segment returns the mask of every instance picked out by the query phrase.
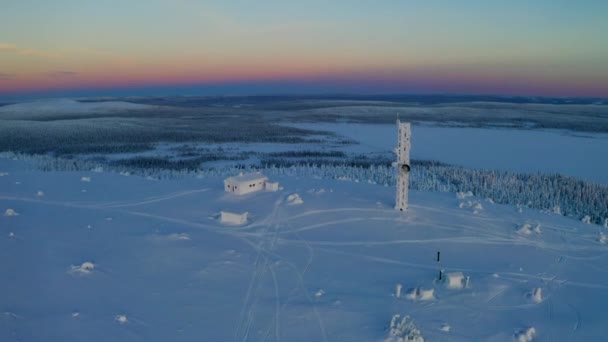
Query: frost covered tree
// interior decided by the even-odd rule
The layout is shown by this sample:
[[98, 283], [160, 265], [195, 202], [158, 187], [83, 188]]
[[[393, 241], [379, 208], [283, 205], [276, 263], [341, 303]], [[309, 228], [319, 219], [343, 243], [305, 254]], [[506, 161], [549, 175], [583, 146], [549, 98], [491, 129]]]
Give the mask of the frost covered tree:
[[384, 341], [389, 342], [424, 342], [424, 339], [419, 329], [417, 329], [410, 317], [406, 316], [402, 318], [398, 313], [392, 317], [389, 328], [389, 333], [388, 338]]

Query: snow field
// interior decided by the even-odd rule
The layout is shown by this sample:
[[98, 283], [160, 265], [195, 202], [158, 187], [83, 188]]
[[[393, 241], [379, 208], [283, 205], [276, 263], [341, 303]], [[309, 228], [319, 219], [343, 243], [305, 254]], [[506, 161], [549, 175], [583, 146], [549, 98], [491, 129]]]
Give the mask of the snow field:
[[[408, 213], [393, 211], [394, 189], [377, 185], [304, 178], [278, 177], [285, 191], [265, 192], [242, 198], [223, 194], [222, 177], [155, 181], [100, 172], [81, 194], [80, 172], [22, 172], [11, 168], [11, 175], [0, 179], [0, 207], [14, 209], [20, 217], [0, 216], [0, 278], [9, 280], [0, 284], [0, 292], [11, 294], [0, 301], [0, 312], [10, 312], [0, 318], [0, 341], [30, 340], [151, 341], [229, 340], [272, 341], [350, 341], [354, 340], [427, 341], [514, 340], [525, 338], [560, 340], [593, 340], [605, 330], [599, 317], [608, 303], [608, 278], [603, 270], [608, 258], [608, 248], [598, 242], [598, 226], [551, 214], [488, 203], [478, 214], [458, 206], [462, 200], [453, 195], [412, 191]], [[225, 208], [239, 212], [249, 211], [251, 220], [240, 227], [226, 227], [212, 217]], [[457, 290], [436, 281], [440, 268], [456, 275]], [[311, 189], [334, 189], [319, 193], [315, 190], [299, 205], [288, 205], [288, 194], [308, 194]], [[524, 237], [515, 228], [529, 223], [532, 235]], [[414, 301], [404, 298], [412, 288], [418, 290]], [[542, 234], [534, 234], [534, 225], [542, 225]], [[441, 251], [441, 264], [435, 262], [436, 251]], [[34, 194], [40, 189], [46, 193], [42, 198]], [[398, 296], [397, 283], [405, 285]], [[466, 288], [466, 277], [475, 282]], [[472, 195], [465, 200], [480, 201]], [[15, 186], [16, 177], [24, 182]]]

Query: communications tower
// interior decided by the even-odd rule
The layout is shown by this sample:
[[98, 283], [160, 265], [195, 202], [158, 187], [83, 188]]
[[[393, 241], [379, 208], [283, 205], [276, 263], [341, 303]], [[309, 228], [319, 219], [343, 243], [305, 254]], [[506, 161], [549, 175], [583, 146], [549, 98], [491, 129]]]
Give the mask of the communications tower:
[[395, 151], [397, 155], [397, 164], [396, 162], [398, 177], [397, 177], [396, 200], [395, 209], [401, 211], [407, 210], [408, 206], [409, 179], [410, 167], [411, 132], [411, 127], [410, 123], [397, 121], [398, 133], [398, 145]]

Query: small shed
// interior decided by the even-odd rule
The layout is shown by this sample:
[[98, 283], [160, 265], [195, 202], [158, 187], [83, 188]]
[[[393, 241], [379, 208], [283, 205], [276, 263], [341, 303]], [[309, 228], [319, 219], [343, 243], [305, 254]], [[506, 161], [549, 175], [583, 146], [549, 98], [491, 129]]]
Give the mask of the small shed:
[[265, 189], [268, 191], [278, 191], [279, 189], [279, 183], [277, 182], [266, 182], [265, 185]]
[[456, 289], [460, 289], [464, 287], [465, 283], [465, 278], [462, 272], [452, 272], [446, 274], [445, 281], [448, 288]]
[[224, 187], [226, 192], [231, 192], [238, 195], [242, 195], [253, 192], [259, 191], [265, 189], [265, 185], [268, 180], [268, 178], [259, 172], [255, 172], [257, 173], [241, 174], [242, 175], [226, 178], [224, 181]]
[[248, 212], [243, 213], [241, 214], [224, 211], [220, 211], [220, 222], [225, 224], [236, 225], [241, 225], [247, 223], [248, 216]]

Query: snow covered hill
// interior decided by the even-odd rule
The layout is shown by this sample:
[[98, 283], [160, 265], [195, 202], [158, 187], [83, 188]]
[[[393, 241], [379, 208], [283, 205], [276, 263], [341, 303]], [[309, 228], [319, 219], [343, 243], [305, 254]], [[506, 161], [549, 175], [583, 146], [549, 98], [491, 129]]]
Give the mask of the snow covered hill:
[[51, 114], [60, 114], [64, 115], [71, 114], [80, 114], [84, 115], [93, 113], [97, 114], [102, 113], [122, 112], [148, 110], [158, 108], [158, 106], [154, 106], [142, 104], [138, 104], [120, 101], [84, 102], [68, 99], [50, 99], [48, 100], [42, 100], [13, 104], [0, 107], [0, 118], [5, 119], [13, 119], [36, 118]]
[[[608, 304], [608, 248], [605, 228], [548, 213], [495, 204], [467, 194], [411, 192], [411, 209], [405, 213], [393, 211], [394, 188], [370, 184], [284, 176], [276, 178], [285, 189], [239, 197], [223, 192], [222, 178], [159, 180], [101, 172], [52, 172], [26, 171], [25, 162], [2, 159], [0, 163], [0, 341], [280, 341], [422, 341], [546, 341], [597, 341], [605, 335], [604, 313]], [[221, 225], [219, 212], [249, 212], [247, 224], [240, 226]], [[297, 196], [298, 204], [287, 202]]]

